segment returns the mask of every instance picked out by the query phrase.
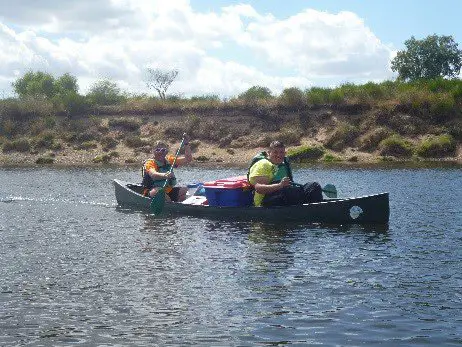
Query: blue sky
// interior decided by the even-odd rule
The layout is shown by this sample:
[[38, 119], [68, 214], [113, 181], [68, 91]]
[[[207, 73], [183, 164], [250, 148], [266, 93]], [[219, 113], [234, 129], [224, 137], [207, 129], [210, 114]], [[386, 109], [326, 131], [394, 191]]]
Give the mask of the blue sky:
[[454, 0], [431, 1], [427, 0], [376, 1], [368, 0], [289, 0], [285, 1], [265, 0], [232, 1], [218, 0], [83, 0], [63, 3], [57, 0], [18, 0], [11, 2], [0, 0], [0, 96], [14, 95], [10, 84], [28, 70], [46, 71], [56, 76], [68, 72], [77, 77], [81, 91], [85, 93], [98, 80], [109, 79], [115, 82], [124, 90], [135, 93], [154, 93], [146, 87], [146, 68], [177, 69], [180, 74], [168, 92], [185, 96], [215, 94], [225, 97], [232, 97], [255, 85], [267, 86], [276, 94], [288, 87], [335, 86], [346, 82], [353, 83], [378, 82], [397, 77], [389, 68], [390, 61], [412, 35], [421, 40], [430, 34], [451, 35], [459, 45], [462, 41], [462, 27], [459, 23], [459, 17], [462, 12], [462, 1]]

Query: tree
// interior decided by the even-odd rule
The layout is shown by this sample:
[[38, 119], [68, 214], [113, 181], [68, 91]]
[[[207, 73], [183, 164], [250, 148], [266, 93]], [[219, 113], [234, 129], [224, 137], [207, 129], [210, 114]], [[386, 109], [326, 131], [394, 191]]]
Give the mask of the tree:
[[146, 84], [148, 88], [156, 90], [161, 100], [166, 100], [166, 93], [168, 89], [178, 75], [179, 71], [175, 69], [171, 70], [165, 70], [157, 68], [155, 69], [147, 68], [147, 73]]
[[69, 92], [78, 93], [78, 86], [76, 77], [72, 76], [68, 72], [57, 79], [55, 83], [56, 88], [58, 93], [68, 94]]
[[283, 90], [283, 91], [279, 97], [280, 101], [284, 104], [288, 106], [297, 107], [301, 107], [306, 104], [307, 98], [306, 100], [306, 95], [300, 89], [296, 87], [291, 87]]
[[43, 97], [50, 99], [56, 96], [72, 93], [76, 94], [78, 91], [77, 79], [68, 73], [61, 76], [56, 80], [51, 74], [39, 71], [35, 72], [29, 71], [22, 77], [17, 79], [12, 85], [16, 93], [21, 97], [31, 96], [32, 97]]
[[412, 36], [410, 40], [405, 41], [406, 50], [399, 51], [391, 63], [391, 69], [399, 73], [399, 79], [407, 81], [412, 81], [423, 78], [450, 77], [458, 76], [462, 65], [462, 51], [458, 49], [458, 45], [454, 40], [452, 36], [442, 36], [432, 35], [422, 40], [417, 40]]
[[272, 98], [272, 94], [270, 89], [266, 87], [258, 86], [253, 86], [246, 91], [242, 93], [238, 96], [239, 99], [248, 100], [248, 101], [258, 99], [268, 99]]
[[48, 98], [54, 97], [56, 91], [55, 86], [55, 79], [51, 74], [38, 71], [39, 72], [35, 72], [29, 71], [22, 77], [13, 82], [12, 85], [16, 93], [21, 97], [31, 96], [33, 97], [42, 96]]
[[87, 97], [91, 104], [104, 105], [111, 105], [119, 103], [125, 100], [127, 98], [123, 94], [120, 89], [115, 82], [107, 80], [101, 80], [94, 83], [91, 87]]

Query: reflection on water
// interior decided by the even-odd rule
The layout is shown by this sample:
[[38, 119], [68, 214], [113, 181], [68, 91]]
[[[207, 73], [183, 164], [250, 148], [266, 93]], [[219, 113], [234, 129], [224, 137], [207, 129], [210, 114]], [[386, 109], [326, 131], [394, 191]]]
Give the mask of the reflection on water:
[[[1, 187], [0, 216], [0, 345], [127, 345], [137, 346], [168, 345], [352, 345], [462, 345], [459, 325], [462, 316], [460, 263], [462, 259], [460, 216], [462, 212], [462, 176], [459, 169], [333, 169], [316, 167], [299, 169], [294, 173], [303, 182], [317, 176], [326, 182], [338, 182], [337, 187], [343, 196], [385, 191], [390, 191], [391, 218], [389, 226], [345, 225], [252, 222], [164, 216], [155, 217], [144, 212], [116, 208], [110, 176], [136, 182], [140, 172], [131, 170], [25, 170], [0, 170], [0, 181], [9, 183]], [[183, 180], [232, 176], [239, 172], [192, 169]], [[23, 189], [24, 184], [33, 187], [33, 194]]]

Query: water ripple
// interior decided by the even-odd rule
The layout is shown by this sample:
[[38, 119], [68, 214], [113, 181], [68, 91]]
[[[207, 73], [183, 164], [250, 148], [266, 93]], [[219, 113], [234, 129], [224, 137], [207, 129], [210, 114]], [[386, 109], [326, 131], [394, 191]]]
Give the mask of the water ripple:
[[[187, 217], [173, 218], [165, 216], [158, 218], [139, 212], [124, 212], [116, 208], [111, 183], [102, 179], [115, 174], [112, 170], [57, 171], [46, 169], [31, 183], [40, 199], [16, 194], [31, 175], [22, 171], [0, 171], [0, 179], [11, 184], [2, 188], [0, 228], [0, 345], [130, 345], [134, 346], [169, 345], [340, 345], [345, 346], [368, 345], [461, 345], [462, 300], [460, 266], [462, 260], [460, 210], [457, 199], [446, 199], [445, 182], [457, 182], [448, 187], [453, 196], [460, 196], [460, 170], [301, 170], [295, 173], [304, 179], [317, 175], [330, 182], [350, 182], [341, 188], [344, 194], [359, 194], [390, 189], [392, 217], [389, 227], [312, 225], [219, 221]], [[193, 171], [190, 178], [211, 177], [237, 172]], [[120, 177], [139, 177], [129, 170], [117, 172]], [[73, 184], [63, 192], [69, 173], [73, 178]]]

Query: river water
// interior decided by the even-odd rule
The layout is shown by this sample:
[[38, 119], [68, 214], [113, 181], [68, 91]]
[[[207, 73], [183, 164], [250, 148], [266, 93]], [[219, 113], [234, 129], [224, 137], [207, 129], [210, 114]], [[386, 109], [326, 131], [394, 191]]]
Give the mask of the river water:
[[[277, 345], [386, 346], [462, 345], [462, 171], [460, 167], [416, 168], [339, 168], [314, 167], [295, 169], [295, 178], [300, 182], [317, 180], [322, 184], [335, 183], [341, 197], [389, 191], [390, 195], [390, 223], [387, 227], [341, 226], [254, 223], [187, 218], [155, 218], [145, 213], [121, 210], [116, 206], [112, 178], [138, 182], [140, 173], [134, 168], [81, 169], [23, 168], [0, 169], [0, 345], [65, 346], [78, 344], [88, 346], [166, 346], [170, 345], [227, 346]], [[189, 168], [176, 172], [180, 183], [208, 180], [242, 174], [242, 170]]]

